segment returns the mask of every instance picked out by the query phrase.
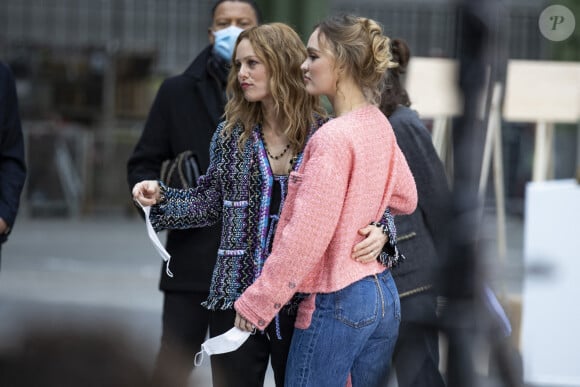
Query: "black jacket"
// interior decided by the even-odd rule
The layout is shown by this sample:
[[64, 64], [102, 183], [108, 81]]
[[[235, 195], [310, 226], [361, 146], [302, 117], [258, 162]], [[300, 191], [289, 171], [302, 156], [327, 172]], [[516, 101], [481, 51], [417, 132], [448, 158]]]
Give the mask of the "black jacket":
[[393, 114], [388, 118], [394, 130], [398, 144], [406, 158], [409, 166], [414, 176], [418, 193], [418, 206], [413, 214], [395, 217], [395, 222], [397, 229], [397, 241], [399, 249], [406, 259], [392, 271], [400, 296], [404, 297], [428, 289], [434, 285], [434, 281], [439, 273], [441, 258], [445, 252], [447, 242], [446, 225], [448, 224], [450, 191], [443, 165], [434, 148], [431, 136], [427, 129], [414, 111], [406, 107], [399, 106]]
[[[207, 46], [197, 57], [184, 73], [167, 79], [160, 86], [150, 111], [142, 134], [127, 164], [127, 177], [130, 190], [139, 181], [147, 179], [159, 179], [161, 162], [187, 150], [193, 150], [202, 172], [206, 172], [209, 162], [209, 146], [211, 138], [224, 112], [225, 100], [223, 85], [225, 70], [218, 74], [213, 71], [214, 67], [207, 64], [211, 54], [211, 46]], [[171, 255], [170, 268], [174, 275], [173, 279], [168, 277], [163, 267], [161, 271], [160, 289], [172, 291], [208, 291], [218, 248], [220, 225], [206, 228], [168, 231], [166, 248]]]
[[[26, 176], [26, 170], [23, 135], [21, 126], [18, 103], [14, 78], [9, 68], [4, 64], [0, 62], [0, 216], [11, 229], [14, 224], [19, 205], [20, 199]], [[8, 233], [3, 233], [0, 237], [0, 244], [6, 241]]]

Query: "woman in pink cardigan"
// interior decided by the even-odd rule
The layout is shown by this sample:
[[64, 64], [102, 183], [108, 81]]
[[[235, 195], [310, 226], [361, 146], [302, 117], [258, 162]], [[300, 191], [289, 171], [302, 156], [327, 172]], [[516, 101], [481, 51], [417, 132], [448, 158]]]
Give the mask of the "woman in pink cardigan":
[[302, 65], [307, 90], [310, 94], [327, 96], [333, 107], [336, 117], [321, 127], [312, 137], [306, 146], [302, 166], [290, 174], [288, 193], [275, 236], [273, 248], [260, 276], [235, 303], [237, 327], [245, 330], [264, 329], [291, 297], [297, 292], [310, 294], [300, 305], [286, 370], [285, 386], [345, 386], [350, 371], [353, 386], [375, 386], [385, 379], [398, 333], [400, 307], [397, 291], [389, 269], [379, 261], [364, 264], [351, 259], [352, 246], [361, 240], [356, 231], [373, 221], [379, 220], [388, 206], [393, 213], [409, 214], [416, 208], [417, 194], [413, 177], [388, 121], [377, 107], [383, 73], [393, 64], [389, 50], [389, 40], [374, 20], [351, 16], [328, 18], [317, 26], [308, 42], [308, 57]]

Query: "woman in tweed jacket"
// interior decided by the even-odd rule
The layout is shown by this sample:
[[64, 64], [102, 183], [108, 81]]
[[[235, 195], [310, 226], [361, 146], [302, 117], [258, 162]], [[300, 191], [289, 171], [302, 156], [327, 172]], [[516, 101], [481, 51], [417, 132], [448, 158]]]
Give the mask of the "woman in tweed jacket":
[[[289, 27], [280, 23], [271, 23], [243, 31], [237, 40], [232, 70], [228, 82], [228, 102], [225, 109], [225, 120], [218, 127], [211, 142], [210, 163], [206, 174], [199, 179], [197, 188], [187, 190], [178, 190], [165, 187], [154, 181], [139, 182], [133, 189], [134, 198], [144, 205], [152, 205], [151, 218], [155, 229], [179, 229], [204, 226], [222, 220], [221, 240], [208, 300], [203, 304], [212, 311], [210, 318], [210, 337], [218, 336], [233, 327], [235, 316], [233, 305], [242, 292], [257, 279], [269, 254], [274, 233], [286, 195], [289, 172], [299, 167], [302, 162], [302, 151], [308, 139], [326, 120], [317, 98], [306, 94], [300, 66], [306, 55], [305, 47], [296, 33]], [[280, 308], [274, 323], [262, 328], [266, 334], [252, 335], [236, 352], [211, 356], [213, 385], [262, 386], [270, 356], [277, 385], [283, 386], [286, 362], [299, 296]], [[376, 259], [385, 240], [378, 228], [374, 234], [361, 242], [352, 257], [363, 261], [371, 261]], [[396, 256], [396, 245], [391, 245], [392, 254]], [[392, 220], [386, 211], [384, 222]], [[392, 233], [390, 240], [397, 240]]]

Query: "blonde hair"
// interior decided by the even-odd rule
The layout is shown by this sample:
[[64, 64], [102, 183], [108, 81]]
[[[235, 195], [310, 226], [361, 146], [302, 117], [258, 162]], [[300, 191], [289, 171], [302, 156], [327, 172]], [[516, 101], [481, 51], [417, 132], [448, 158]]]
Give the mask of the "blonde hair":
[[382, 27], [375, 21], [371, 19], [349, 15], [341, 15], [327, 18], [315, 27], [319, 32], [319, 45], [328, 49], [330, 53], [335, 59], [337, 67], [342, 69], [352, 76], [356, 83], [360, 85], [365, 97], [370, 103], [378, 105], [384, 84], [384, 75], [389, 68], [397, 67], [397, 63], [393, 61], [390, 49], [390, 39], [383, 34]]
[[[243, 31], [239, 36], [236, 43], [236, 48], [243, 39], [247, 39], [253, 47], [256, 55], [265, 65], [270, 78], [269, 87], [275, 104], [276, 114], [282, 114], [285, 118], [285, 132], [292, 148], [296, 152], [301, 151], [304, 147], [310, 126], [315, 122], [317, 116], [326, 116], [318, 97], [309, 95], [306, 91], [303, 79], [303, 73], [300, 67], [307, 55], [306, 48], [297, 33], [288, 25], [281, 23], [271, 23], [254, 27]], [[244, 97], [243, 92], [237, 78], [237, 72], [233, 66], [228, 77], [227, 89], [228, 101], [225, 107], [225, 134], [229, 136], [238, 124], [244, 129], [239, 141], [240, 147], [250, 136], [254, 126], [258, 123], [263, 123], [264, 115], [261, 102], [248, 102]]]

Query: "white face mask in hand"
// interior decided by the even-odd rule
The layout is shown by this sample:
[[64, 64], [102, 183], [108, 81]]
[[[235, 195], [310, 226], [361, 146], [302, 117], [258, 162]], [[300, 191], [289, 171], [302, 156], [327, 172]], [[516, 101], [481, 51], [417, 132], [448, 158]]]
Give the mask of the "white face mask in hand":
[[169, 270], [169, 264], [171, 256], [165, 249], [153, 227], [149, 216], [151, 208], [150, 206], [144, 206], [139, 202], [135, 200], [135, 201], [141, 208], [144, 212], [146, 223], [146, 227], [150, 240], [152, 241], [155, 248], [161, 256], [166, 263], [166, 273], [169, 277], [173, 277], [173, 273]]
[[[202, 345], [202, 350], [195, 355], [194, 363], [196, 367], [202, 364], [203, 358], [203, 352], [207, 353], [208, 356], [236, 351], [248, 338], [253, 332], [244, 331], [236, 327], [234, 327], [221, 335], [206, 340]], [[198, 360], [201, 354], [201, 358]]]

